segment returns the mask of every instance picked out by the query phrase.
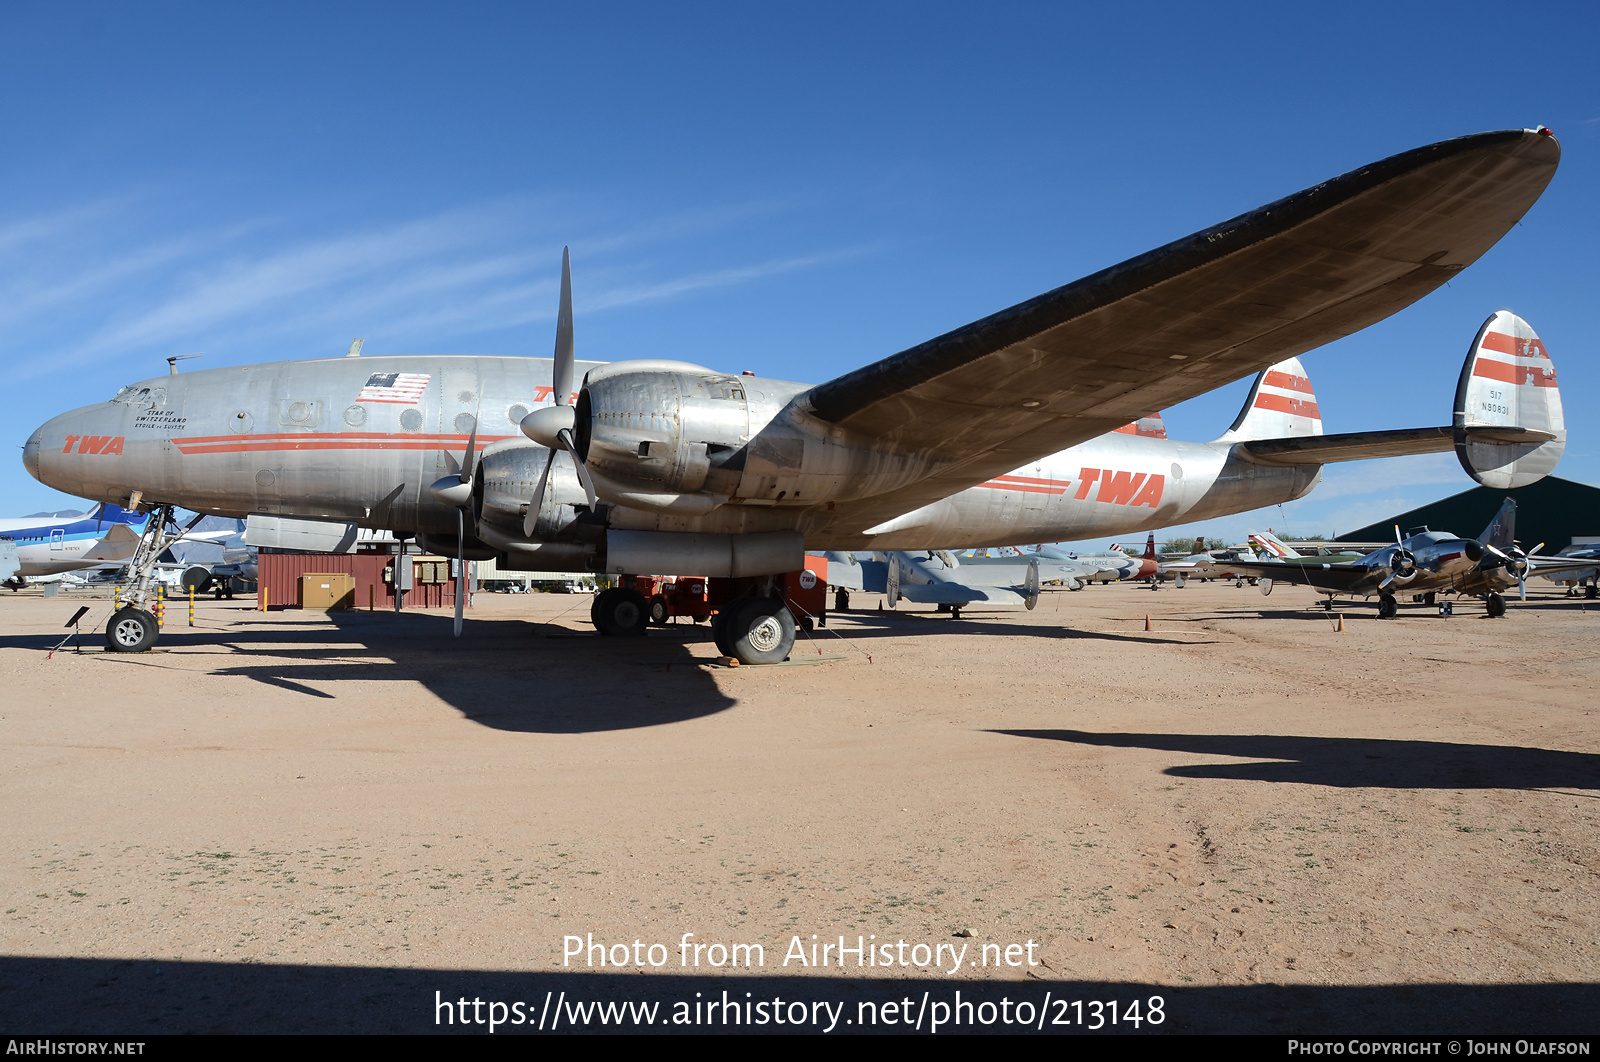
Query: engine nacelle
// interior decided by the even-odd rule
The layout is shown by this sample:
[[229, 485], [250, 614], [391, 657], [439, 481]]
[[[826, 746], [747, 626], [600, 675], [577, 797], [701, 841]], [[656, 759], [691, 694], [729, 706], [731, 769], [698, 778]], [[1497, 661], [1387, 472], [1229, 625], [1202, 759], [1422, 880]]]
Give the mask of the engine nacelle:
[[608, 482], [645, 492], [668, 494], [701, 494], [725, 499], [735, 493], [742, 470], [742, 451], [752, 431], [744, 377], [725, 375], [687, 363], [663, 361], [616, 362], [590, 371], [580, 392], [575, 412], [576, 447], [590, 472]]

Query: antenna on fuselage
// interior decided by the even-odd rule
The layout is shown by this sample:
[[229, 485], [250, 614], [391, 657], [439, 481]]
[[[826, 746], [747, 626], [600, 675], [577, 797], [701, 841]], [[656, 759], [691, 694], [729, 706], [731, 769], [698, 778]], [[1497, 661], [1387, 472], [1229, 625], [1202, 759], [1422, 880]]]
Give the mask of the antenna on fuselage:
[[187, 360], [204, 357], [204, 353], [194, 353], [190, 354], [171, 356], [165, 359], [169, 366], [169, 375], [178, 375], [177, 363], [183, 360]]
[[364, 344], [364, 338], [357, 338], [353, 340], [346, 357], [359, 357], [362, 348]]

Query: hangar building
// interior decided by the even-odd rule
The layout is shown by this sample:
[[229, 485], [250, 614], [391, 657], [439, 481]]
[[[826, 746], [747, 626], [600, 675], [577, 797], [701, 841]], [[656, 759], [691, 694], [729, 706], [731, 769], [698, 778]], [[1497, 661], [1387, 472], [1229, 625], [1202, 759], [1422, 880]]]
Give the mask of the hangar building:
[[1507, 496], [1514, 498], [1518, 505], [1515, 529], [1517, 541], [1527, 549], [1542, 541], [1546, 544], [1540, 555], [1551, 555], [1570, 544], [1575, 537], [1600, 536], [1600, 489], [1549, 475], [1532, 485], [1502, 491], [1480, 486], [1336, 537], [1335, 542], [1392, 542], [1396, 523], [1404, 534], [1422, 526], [1466, 537], [1478, 536], [1490, 522]]

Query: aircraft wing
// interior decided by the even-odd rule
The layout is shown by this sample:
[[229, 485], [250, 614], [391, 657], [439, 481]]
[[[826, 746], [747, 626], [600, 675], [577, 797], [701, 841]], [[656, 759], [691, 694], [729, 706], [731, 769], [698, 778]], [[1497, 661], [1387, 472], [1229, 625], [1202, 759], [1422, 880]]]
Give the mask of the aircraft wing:
[[927, 455], [938, 470], [912, 486], [838, 508], [853, 523], [897, 515], [1190, 398], [1383, 320], [1444, 283], [1487, 251], [1534, 203], [1554, 174], [1561, 148], [1542, 128], [1484, 133], [1436, 143], [1382, 160], [1166, 245], [827, 382], [799, 396], [796, 410], [890, 449]]
[[930, 584], [902, 584], [899, 591], [901, 599], [920, 604], [940, 604], [961, 607], [976, 603], [1017, 606], [1024, 606], [1027, 600], [1021, 593], [1007, 588], [967, 585], [953, 582], [941, 582]]
[[1537, 575], [1551, 577], [1567, 572], [1590, 570], [1600, 568], [1600, 556], [1591, 555], [1587, 557], [1578, 556], [1562, 557], [1540, 557], [1536, 556], [1528, 558], [1529, 567], [1528, 574], [1530, 578]]
[[1320, 589], [1335, 591], [1347, 591], [1362, 580], [1371, 576], [1373, 570], [1367, 566], [1344, 562], [1309, 563], [1303, 564], [1273, 560], [1269, 561], [1240, 559], [1227, 563], [1227, 570], [1245, 572], [1259, 578], [1269, 578], [1275, 583], [1308, 585]]
[[[1369, 431], [1261, 440], [1240, 443], [1236, 446], [1258, 462], [1277, 465], [1320, 464], [1455, 450], [1455, 428], [1444, 426], [1407, 429]], [[1556, 438], [1553, 433], [1536, 429], [1516, 427], [1467, 426], [1460, 430], [1471, 440], [1507, 443], [1536, 443]]]

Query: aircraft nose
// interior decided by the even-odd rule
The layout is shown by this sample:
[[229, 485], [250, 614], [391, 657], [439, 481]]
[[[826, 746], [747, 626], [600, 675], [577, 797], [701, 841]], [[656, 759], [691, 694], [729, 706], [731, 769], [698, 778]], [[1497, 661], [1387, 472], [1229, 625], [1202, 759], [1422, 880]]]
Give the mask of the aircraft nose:
[[42, 439], [43, 430], [42, 426], [30, 436], [23, 448], [23, 462], [27, 470], [36, 480], [40, 480], [39, 457]]

